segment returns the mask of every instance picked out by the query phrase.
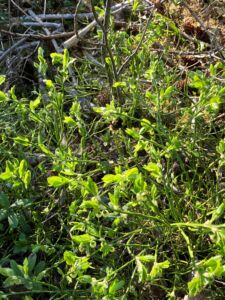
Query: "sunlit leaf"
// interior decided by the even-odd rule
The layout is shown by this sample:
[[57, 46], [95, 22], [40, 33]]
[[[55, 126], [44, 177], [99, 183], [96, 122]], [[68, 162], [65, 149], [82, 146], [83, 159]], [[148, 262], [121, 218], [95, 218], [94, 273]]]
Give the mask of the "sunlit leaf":
[[54, 187], [59, 187], [69, 183], [71, 181], [65, 177], [59, 176], [50, 176], [52, 177], [48, 177], [47, 182], [48, 180], [48, 185]]

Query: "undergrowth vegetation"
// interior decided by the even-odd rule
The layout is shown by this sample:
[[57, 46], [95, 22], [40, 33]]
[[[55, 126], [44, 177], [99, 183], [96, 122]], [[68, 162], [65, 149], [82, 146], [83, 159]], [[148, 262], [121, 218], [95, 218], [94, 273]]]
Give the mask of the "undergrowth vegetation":
[[[17, 85], [6, 92], [0, 91], [0, 283], [0, 299], [181, 299], [187, 294], [191, 296], [200, 295], [205, 299], [222, 299], [225, 273], [224, 177], [225, 153], [225, 130], [223, 121], [225, 90], [221, 78], [225, 73], [225, 64], [219, 60], [203, 69], [182, 69], [179, 65], [170, 67], [165, 58], [169, 47], [158, 54], [152, 47], [160, 39], [169, 38], [183, 44], [187, 43], [171, 20], [156, 13], [147, 26], [143, 44], [110, 88], [106, 67], [91, 60], [81, 58], [71, 59], [67, 50], [62, 54], [54, 53], [48, 54], [40, 47], [35, 67], [44, 79], [45, 90], [34, 88], [32, 93], [17, 96]], [[131, 35], [123, 31], [114, 32], [111, 25], [108, 37], [117, 69], [140, 42], [143, 34]], [[73, 67], [80, 82], [75, 86], [69, 71]], [[107, 68], [111, 70], [112, 64], [110, 57], [106, 57]], [[96, 33], [96, 38], [102, 38], [100, 28]], [[0, 78], [0, 84], [4, 84], [5, 78], [3, 74]]]

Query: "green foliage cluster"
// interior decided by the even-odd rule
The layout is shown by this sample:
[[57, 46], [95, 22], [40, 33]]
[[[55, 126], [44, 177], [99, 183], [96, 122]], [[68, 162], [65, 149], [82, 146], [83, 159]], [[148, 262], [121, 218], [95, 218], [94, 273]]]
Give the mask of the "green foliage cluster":
[[[40, 48], [35, 66], [43, 77], [47, 92], [34, 91], [30, 98], [17, 97], [15, 86], [7, 92], [0, 91], [0, 299], [74, 299], [177, 299], [186, 295], [203, 295], [204, 299], [221, 299], [223, 279], [225, 274], [224, 177], [225, 152], [224, 129], [219, 120], [225, 99], [225, 89], [218, 77], [225, 74], [225, 65], [221, 62], [211, 65], [207, 72], [197, 70], [187, 71], [188, 84], [181, 90], [175, 83], [183, 78], [179, 68], [169, 68], [158, 54], [149, 50], [158, 37], [179, 35], [179, 30], [172, 23], [156, 14], [148, 27], [146, 40], [118, 82], [111, 87], [119, 90], [125, 102], [120, 104], [112, 93], [108, 102], [103, 104], [94, 98], [92, 106], [85, 108], [82, 99], [75, 95], [68, 68], [74, 67], [80, 80], [77, 88], [84, 98], [89, 96], [90, 87], [101, 91], [106, 84], [107, 78], [101, 67], [88, 60], [72, 60], [66, 50], [61, 54], [51, 53], [51, 68], [56, 74], [50, 77], [50, 70], [42, 49]], [[139, 42], [141, 35], [132, 36], [119, 31], [109, 35], [117, 67]], [[5, 78], [2, 74], [0, 84], [4, 84]]]

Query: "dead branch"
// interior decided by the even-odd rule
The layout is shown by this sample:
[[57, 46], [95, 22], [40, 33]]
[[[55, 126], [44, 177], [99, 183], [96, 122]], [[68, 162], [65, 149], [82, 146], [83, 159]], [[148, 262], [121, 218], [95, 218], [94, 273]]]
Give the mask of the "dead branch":
[[[42, 25], [38, 22], [23, 22], [20, 24], [26, 27], [42, 27]], [[46, 28], [54, 28], [58, 29], [63, 26], [62, 25], [62, 24], [57, 23], [45, 22], [44, 25]]]
[[16, 48], [25, 42], [27, 38], [23, 37], [23, 38], [14, 44], [9, 48], [5, 51], [3, 53], [0, 57], [0, 62], [1, 62], [6, 58], [9, 53], [10, 53]]
[[[43, 30], [47, 35], [47, 36], [51, 35], [50, 31], [45, 27], [45, 23], [44, 22], [43, 23], [41, 19], [37, 17], [35, 13], [30, 9], [29, 8], [28, 12], [31, 17], [33, 17], [34, 21], [35, 20], [42, 26]], [[60, 47], [58, 45], [55, 39], [52, 39], [52, 43], [57, 53], [61, 53], [62, 51]]]
[[[95, 27], [98, 23], [95, 18], [90, 24], [89, 24], [85, 27], [79, 31], [78, 32], [78, 37], [75, 33], [71, 38], [67, 40], [63, 43], [63, 47], [69, 49], [69, 48], [77, 46], [78, 42], [79, 42], [79, 38], [84, 38], [87, 33]], [[124, 4], [119, 6], [121, 7], [116, 10], [112, 11], [112, 14], [116, 14], [120, 12], [129, 6], [128, 4]], [[102, 21], [103, 19], [103, 17], [101, 17], [100, 16], [99, 21]]]
[[24, 37], [32, 39], [43, 40], [45, 40], [58, 39], [72, 37], [70, 36], [74, 35], [74, 31], [70, 32], [66, 32], [54, 34], [49, 35], [37, 34], [26, 34], [14, 32], [8, 31], [1, 29], [0, 28], [0, 32], [13, 36]]
[[[75, 15], [76, 14], [38, 14], [37, 17], [43, 21], [52, 20], [65, 20], [74, 19]], [[111, 11], [115, 11], [120, 8], [123, 7], [123, 8], [131, 5], [132, 4], [131, 1], [125, 1], [124, 3], [118, 4], [115, 5], [111, 7]], [[76, 17], [81, 20], [83, 19], [90, 18], [94, 19], [94, 16], [92, 12], [88, 13], [77, 13]], [[22, 21], [30, 21], [34, 19], [30, 16], [26, 14], [27, 15], [19, 18]]]

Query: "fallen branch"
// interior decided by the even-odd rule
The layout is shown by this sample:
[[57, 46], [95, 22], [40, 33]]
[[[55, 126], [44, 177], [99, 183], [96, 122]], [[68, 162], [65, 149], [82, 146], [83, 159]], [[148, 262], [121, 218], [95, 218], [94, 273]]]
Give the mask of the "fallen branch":
[[63, 43], [63, 47], [69, 49], [69, 48], [77, 46], [78, 43], [80, 39], [83, 39], [88, 32], [93, 28], [96, 26], [97, 22], [95, 20], [93, 21], [85, 27], [82, 29], [78, 31], [78, 37], [76, 34], [71, 37], [71, 38], [67, 40]]
[[33, 42], [27, 43], [23, 45], [18, 47], [16, 50], [19, 51], [29, 48], [36, 47], [38, 47], [40, 43], [40, 41], [35, 41]]
[[[39, 19], [43, 21], [48, 20], [65, 20], [74, 19], [75, 15], [76, 14], [39, 14], [37, 15], [36, 15]], [[93, 20], [94, 16], [92, 12], [88, 13], [80, 13], [76, 15], [77, 18], [81, 20], [81, 19], [92, 18]], [[130, 1], [127, 1], [121, 4], [117, 4], [111, 7], [111, 10], [114, 11], [122, 7], [126, 7], [131, 5]], [[27, 15], [19, 18], [22, 21], [29, 21], [34, 19], [31, 16]]]
[[[44, 22], [43, 23], [41, 19], [37, 17], [35, 13], [30, 9], [29, 8], [28, 12], [30, 16], [40, 24], [43, 29], [43, 31], [48, 35], [46, 36], [50, 36], [51, 34], [49, 30], [45, 27], [45, 23]], [[62, 51], [58, 45], [55, 39], [52, 39], [52, 43], [57, 53], [61, 53]]]
[[[84, 38], [86, 34], [98, 24], [97, 20], [95, 19], [89, 24], [85, 27], [79, 31], [78, 32], [78, 37], [76, 33], [69, 39], [63, 43], [63, 47], [69, 49], [69, 48], [77, 46], [79, 40]], [[130, 5], [126, 4], [128, 5], [122, 4], [124, 5], [120, 5], [120, 8], [116, 10], [112, 11], [112, 14], [116, 14], [120, 12], [124, 9], [128, 7]], [[105, 18], [103, 17], [99, 17], [98, 20], [101, 21]]]
[[[26, 27], [42, 27], [42, 25], [38, 22], [23, 22], [20, 24]], [[63, 26], [62, 25], [62, 24], [57, 23], [45, 22], [44, 25], [46, 28], [57, 28], [57, 29]]]
[[73, 34], [74, 36], [74, 31], [70, 32], [66, 32], [62, 33], [48, 35], [38, 34], [25, 34], [14, 32], [8, 31], [1, 29], [0, 32], [13, 36], [24, 37], [33, 39], [42, 40], [47, 40], [63, 38], [67, 38], [72, 36]]
[[2, 62], [6, 57], [9, 53], [10, 53], [16, 48], [25, 42], [27, 38], [23, 37], [25, 38], [23, 38], [14, 44], [9, 48], [5, 51], [3, 53], [0, 57], [0, 62]]

